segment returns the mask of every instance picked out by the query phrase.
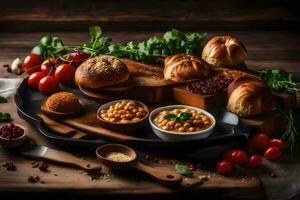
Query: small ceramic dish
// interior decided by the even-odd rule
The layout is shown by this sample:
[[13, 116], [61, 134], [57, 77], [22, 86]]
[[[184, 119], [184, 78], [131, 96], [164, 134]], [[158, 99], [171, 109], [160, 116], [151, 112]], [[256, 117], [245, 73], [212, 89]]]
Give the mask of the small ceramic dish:
[[0, 145], [4, 148], [15, 148], [20, 146], [25, 143], [26, 139], [27, 139], [27, 135], [26, 133], [27, 131], [25, 127], [18, 124], [14, 124], [14, 125], [19, 127], [23, 129], [24, 131], [24, 133], [19, 137], [12, 139], [10, 139], [0, 136]]
[[[168, 106], [160, 107], [154, 110], [150, 113], [149, 120], [151, 126], [154, 133], [160, 138], [167, 141], [182, 141], [199, 139], [208, 137], [213, 131], [216, 124], [216, 120], [215, 119], [210, 113], [202, 109], [190, 106], [184, 105], [170, 105], [172, 106]], [[209, 117], [212, 123], [211, 124], [208, 128], [202, 130], [191, 132], [181, 132], [169, 130], [164, 130], [156, 125], [154, 122], [154, 119], [160, 112], [168, 110], [177, 109], [187, 109], [195, 110], [202, 113], [208, 117]]]
[[68, 113], [59, 112], [53, 111], [48, 109], [46, 105], [47, 98], [45, 98], [45, 99], [41, 101], [41, 111], [46, 115], [50, 117], [59, 118], [65, 118], [72, 117], [76, 116], [80, 114], [80, 112], [84, 106], [84, 104], [79, 100], [80, 105], [77, 109], [76, 111]]
[[[126, 99], [122, 99], [120, 100], [112, 101], [102, 105], [98, 110], [97, 113], [97, 117], [100, 124], [105, 128], [115, 131], [125, 133], [133, 133], [140, 128], [144, 126], [146, 122], [149, 115], [149, 110], [147, 106], [141, 102], [133, 100]], [[137, 104], [138, 105], [143, 107], [146, 112], [146, 115], [138, 121], [134, 122], [134, 121], [126, 123], [114, 122], [109, 121], [101, 117], [101, 111], [104, 110], [108, 109], [110, 106], [120, 102], [122, 102], [123, 101], [131, 101]]]

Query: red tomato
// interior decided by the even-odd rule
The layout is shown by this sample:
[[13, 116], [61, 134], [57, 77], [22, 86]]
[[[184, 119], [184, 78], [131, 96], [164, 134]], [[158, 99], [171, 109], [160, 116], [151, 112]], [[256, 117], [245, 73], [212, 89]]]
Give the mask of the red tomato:
[[237, 164], [242, 165], [248, 162], [248, 157], [245, 151], [239, 150], [237, 150], [232, 153], [233, 162]]
[[218, 162], [216, 166], [216, 169], [218, 173], [225, 174], [231, 173], [233, 171], [233, 167], [231, 162], [223, 160], [222, 160]]
[[35, 72], [29, 76], [28, 81], [28, 85], [33, 88], [38, 88], [39, 83], [41, 79], [45, 77], [45, 75], [41, 72]]
[[233, 153], [238, 150], [228, 150], [224, 153], [223, 158], [223, 159], [227, 161], [234, 162]]
[[[60, 64], [56, 58], [51, 58], [46, 60], [42, 63], [41, 68], [41, 72], [45, 74], [45, 75], [53, 75], [55, 70], [55, 67]], [[51, 74], [50, 73], [51, 70]]]
[[58, 66], [54, 74], [55, 79], [60, 83], [64, 84], [71, 83], [72, 83], [74, 79], [75, 72], [76, 68], [69, 64], [60, 64], [62, 65]]
[[84, 52], [80, 51], [76, 51], [76, 52], [71, 53], [72, 59], [73, 61], [78, 62], [78, 61], [82, 61], [90, 57], [90, 55]]
[[252, 155], [250, 158], [248, 163], [251, 168], [256, 168], [260, 167], [262, 163], [261, 159], [259, 155]]
[[269, 143], [269, 146], [273, 147], [277, 147], [282, 151], [283, 148], [284, 150], [285, 145], [283, 140], [279, 139], [271, 139]]
[[48, 76], [50, 75], [46, 76], [40, 80], [38, 87], [41, 92], [45, 94], [52, 94], [58, 92], [59, 88], [58, 82], [56, 80], [53, 76]]
[[25, 71], [29, 74], [33, 74], [32, 73], [40, 71], [40, 65], [41, 65], [43, 61], [41, 57], [35, 54], [29, 54], [29, 55], [25, 57], [24, 61], [22, 66], [24, 71]]
[[269, 160], [276, 160], [280, 157], [282, 153], [280, 149], [277, 147], [268, 147], [264, 152], [264, 157]]
[[250, 148], [254, 149], [255, 150], [262, 150], [262, 151], [266, 149], [269, 143], [269, 136], [265, 133], [258, 133], [256, 134], [251, 137], [250, 138]]

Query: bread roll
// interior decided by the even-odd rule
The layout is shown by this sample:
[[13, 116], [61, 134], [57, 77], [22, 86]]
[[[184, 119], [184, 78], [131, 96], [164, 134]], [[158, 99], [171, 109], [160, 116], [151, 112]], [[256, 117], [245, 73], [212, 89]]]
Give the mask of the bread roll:
[[235, 79], [234, 80], [228, 87], [227, 90], [227, 94], [228, 98], [230, 97], [232, 93], [236, 88], [242, 84], [243, 84], [247, 82], [257, 81], [258, 82], [263, 85], [264, 83], [257, 77], [249, 75], [244, 75]]
[[175, 81], [180, 81], [197, 78], [206, 77], [208, 76], [210, 71], [210, 67], [205, 61], [198, 57], [190, 55], [176, 54], [177, 55], [172, 55], [165, 58], [164, 63], [164, 77], [165, 79], [169, 79]]
[[126, 65], [119, 59], [113, 56], [100, 56], [91, 58], [82, 63], [76, 70], [75, 75], [75, 84], [78, 85], [89, 88], [96, 88], [118, 84], [126, 81], [129, 77], [129, 72]]
[[269, 112], [276, 109], [276, 104], [271, 92], [262, 82], [258, 81], [250, 81], [242, 84], [237, 87], [231, 94], [228, 100], [228, 104], [227, 107], [228, 111], [232, 112], [236, 114], [241, 117], [248, 117], [257, 115]]
[[235, 66], [243, 63], [245, 60], [247, 56], [247, 51], [244, 45], [237, 39], [233, 37], [229, 36], [216, 36], [211, 39], [205, 46], [202, 53], [202, 59], [203, 59], [208, 63], [213, 66], [218, 67], [226, 67]]

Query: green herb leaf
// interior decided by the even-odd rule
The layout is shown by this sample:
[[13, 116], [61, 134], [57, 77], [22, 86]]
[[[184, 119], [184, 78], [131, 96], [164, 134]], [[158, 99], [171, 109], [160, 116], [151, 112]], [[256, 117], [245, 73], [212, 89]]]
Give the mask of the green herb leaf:
[[169, 114], [167, 114], [164, 118], [169, 121], [175, 120], [176, 119], [176, 115], [171, 113]]
[[4, 113], [0, 112], [0, 122], [10, 122], [11, 120], [11, 115], [8, 113]]
[[187, 121], [188, 120], [192, 118], [192, 114], [191, 113], [183, 112], [181, 113], [179, 113], [176, 118], [176, 121], [181, 122]]
[[192, 174], [192, 170], [187, 166], [186, 165], [176, 164], [175, 167], [176, 172], [184, 176], [188, 176]]
[[7, 103], [7, 99], [2, 96], [0, 96], [0, 104], [3, 103]]

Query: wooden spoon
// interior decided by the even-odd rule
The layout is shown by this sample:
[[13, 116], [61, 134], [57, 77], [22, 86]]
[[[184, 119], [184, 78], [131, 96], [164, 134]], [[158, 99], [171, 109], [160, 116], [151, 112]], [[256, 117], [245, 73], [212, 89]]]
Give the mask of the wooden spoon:
[[[107, 144], [102, 146], [101, 146], [96, 149], [96, 155], [101, 161], [105, 165], [114, 169], [118, 169], [121, 170], [130, 168], [134, 168], [142, 171], [146, 173], [159, 182], [164, 184], [171, 185], [177, 184], [181, 183], [182, 179], [181, 175], [168, 169], [158, 168], [154, 168], [146, 165], [138, 161], [137, 160], [137, 155], [135, 151], [129, 147], [124, 145], [116, 144]], [[112, 152], [125, 154], [125, 155], [130, 157], [131, 159], [130, 160], [125, 162], [121, 162], [113, 161], [107, 158], [107, 155]]]

